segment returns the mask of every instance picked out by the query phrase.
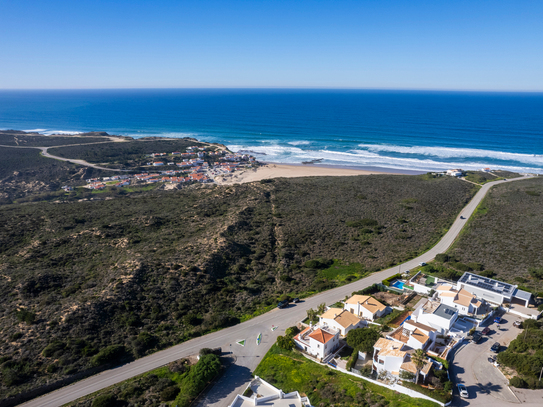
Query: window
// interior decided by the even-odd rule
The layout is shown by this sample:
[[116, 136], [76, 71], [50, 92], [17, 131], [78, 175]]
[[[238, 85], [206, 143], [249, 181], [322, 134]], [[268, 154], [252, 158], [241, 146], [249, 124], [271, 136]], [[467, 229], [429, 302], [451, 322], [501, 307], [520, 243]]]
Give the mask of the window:
[[378, 364], [382, 364], [380, 365], [384, 364], [384, 361], [380, 359], [378, 360]]

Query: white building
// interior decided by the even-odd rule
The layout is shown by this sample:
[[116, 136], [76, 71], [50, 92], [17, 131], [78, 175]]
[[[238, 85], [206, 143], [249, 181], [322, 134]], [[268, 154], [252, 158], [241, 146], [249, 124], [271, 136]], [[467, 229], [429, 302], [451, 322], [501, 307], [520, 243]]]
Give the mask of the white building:
[[319, 325], [322, 326], [327, 327], [327, 326], [339, 331], [341, 336], [345, 337], [350, 330], [367, 326], [367, 324], [365, 321], [346, 310], [338, 308], [330, 308], [319, 317]]
[[364, 295], [355, 295], [345, 301], [344, 305], [344, 309], [355, 315], [368, 320], [373, 320], [381, 317], [391, 312], [391, 309], [370, 296]]
[[447, 170], [446, 174], [450, 176], [453, 176], [458, 177], [463, 175], [463, 173], [461, 169], [450, 169], [452, 170]]
[[311, 407], [308, 397], [300, 395], [298, 391], [296, 391], [289, 393], [285, 393], [281, 390], [273, 386], [257, 376], [248, 384], [245, 394], [247, 393], [251, 395], [244, 396], [242, 395], [237, 395], [233, 402], [228, 407], [252, 407], [260, 405], [270, 407]]
[[421, 349], [426, 350], [432, 347], [432, 345], [435, 341], [437, 336], [437, 330], [429, 326], [410, 320], [406, 320], [401, 326], [397, 328], [391, 333], [387, 335], [387, 338], [395, 341], [403, 343], [413, 349]]
[[[398, 377], [401, 371], [407, 371], [413, 374], [416, 374], [416, 367], [411, 358], [411, 354], [415, 351], [404, 344], [390, 339], [380, 338], [374, 346], [373, 365], [373, 369], [379, 373], [385, 373]], [[433, 363], [426, 362], [420, 373], [425, 380]]]
[[329, 327], [317, 327], [319, 326], [312, 327], [310, 326], [294, 337], [294, 342], [297, 347], [306, 352], [322, 360], [338, 349], [340, 344], [339, 339], [340, 332]]
[[411, 314], [411, 321], [420, 323], [435, 329], [439, 334], [447, 334], [458, 318], [458, 309], [449, 306], [436, 301], [428, 300], [425, 305], [419, 307]]
[[483, 302], [477, 299], [475, 295], [461, 288], [458, 290], [448, 284], [441, 284], [436, 289], [437, 294], [441, 302], [442, 303], [454, 308], [458, 309], [460, 315], [477, 314], [479, 309], [483, 304]]
[[458, 281], [457, 286], [458, 290], [463, 289], [479, 298], [498, 305], [506, 303], [517, 304], [527, 308], [532, 299], [532, 294], [517, 288], [517, 286], [489, 278], [467, 272], [466, 271]]

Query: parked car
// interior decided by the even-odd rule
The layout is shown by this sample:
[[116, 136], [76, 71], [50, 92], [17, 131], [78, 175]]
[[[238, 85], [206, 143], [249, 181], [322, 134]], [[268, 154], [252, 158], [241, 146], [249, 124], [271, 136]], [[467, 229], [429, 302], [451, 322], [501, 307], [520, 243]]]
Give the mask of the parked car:
[[496, 318], [495, 316], [494, 322], [498, 324], [501, 322], [501, 317], [497, 316]]
[[501, 346], [499, 342], [495, 342], [491, 347], [491, 351], [495, 352], [493, 353], [498, 353], [501, 347]]
[[422, 267], [427, 265], [427, 263], [423, 262], [419, 263], [419, 267], [420, 265]]
[[476, 331], [477, 332], [474, 332], [471, 338], [471, 342], [476, 343], [478, 343], [481, 339], [482, 337], [480, 332]]
[[491, 364], [492, 363], [496, 362], [496, 355], [493, 355], [489, 357], [488, 360]]
[[490, 332], [490, 328], [489, 327], [485, 327], [481, 332], [482, 335], [486, 335]]
[[299, 303], [300, 301], [300, 299], [296, 297], [296, 298], [293, 299], [293, 303]]
[[278, 303], [278, 308], [282, 309], [283, 308], [284, 308], [288, 306], [288, 301], [285, 300]]
[[460, 219], [465, 219], [465, 217], [464, 216], [460, 216]]
[[465, 398], [469, 398], [469, 394], [467, 389], [465, 385], [461, 384], [459, 384], [457, 385], [460, 396], [460, 397]]
[[520, 328], [522, 323], [522, 321], [520, 320], [518, 320], [514, 322], [513, 325], [515, 327]]

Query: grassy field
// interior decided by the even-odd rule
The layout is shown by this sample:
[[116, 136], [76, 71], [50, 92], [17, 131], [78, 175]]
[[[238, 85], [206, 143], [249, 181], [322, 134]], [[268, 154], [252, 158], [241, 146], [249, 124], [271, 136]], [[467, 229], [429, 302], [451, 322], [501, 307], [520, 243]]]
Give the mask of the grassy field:
[[[281, 295], [297, 296], [331, 288], [409, 258], [431, 246], [444, 232], [473, 193], [471, 184], [448, 177], [435, 179], [419, 176], [373, 176], [298, 179], [220, 187], [206, 187], [173, 191], [149, 191], [136, 195], [115, 195], [114, 199], [57, 204], [7, 205], [0, 208], [0, 355], [21, 368], [9, 380], [10, 385], [1, 377], [0, 393], [12, 394], [86, 369], [104, 359], [96, 356], [110, 353], [113, 347], [123, 361], [137, 358], [202, 334], [231, 325], [275, 307]], [[57, 351], [42, 353], [49, 345]]]
[[255, 371], [255, 375], [262, 378], [285, 392], [297, 391], [309, 397], [312, 405], [317, 406], [339, 405], [344, 406], [376, 406], [403, 407], [418, 406], [422, 407], [435, 406], [439, 404], [423, 399], [415, 399], [363, 380], [356, 377], [338, 372], [309, 360], [297, 352], [281, 350], [277, 345], [273, 345]]
[[512, 183], [504, 184], [494, 187], [480, 205], [467, 227], [449, 253], [456, 258], [458, 262], [465, 264], [479, 264], [483, 267], [477, 272], [495, 273], [498, 278], [511, 283], [520, 285], [536, 291], [543, 291], [543, 277], [539, 277], [538, 270], [542, 270], [541, 276], [543, 276], [543, 241], [540, 236], [543, 226], [543, 178], [535, 178]]

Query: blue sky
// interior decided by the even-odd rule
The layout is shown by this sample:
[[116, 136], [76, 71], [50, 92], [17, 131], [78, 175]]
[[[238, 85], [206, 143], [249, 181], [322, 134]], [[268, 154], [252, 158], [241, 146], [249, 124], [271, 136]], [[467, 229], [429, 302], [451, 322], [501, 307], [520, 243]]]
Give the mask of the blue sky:
[[543, 91], [543, 1], [439, 1], [376, 1], [257, 1], [197, 1], [80, 0], [62, 1], [0, 0], [0, 89], [244, 87], [354, 88]]

